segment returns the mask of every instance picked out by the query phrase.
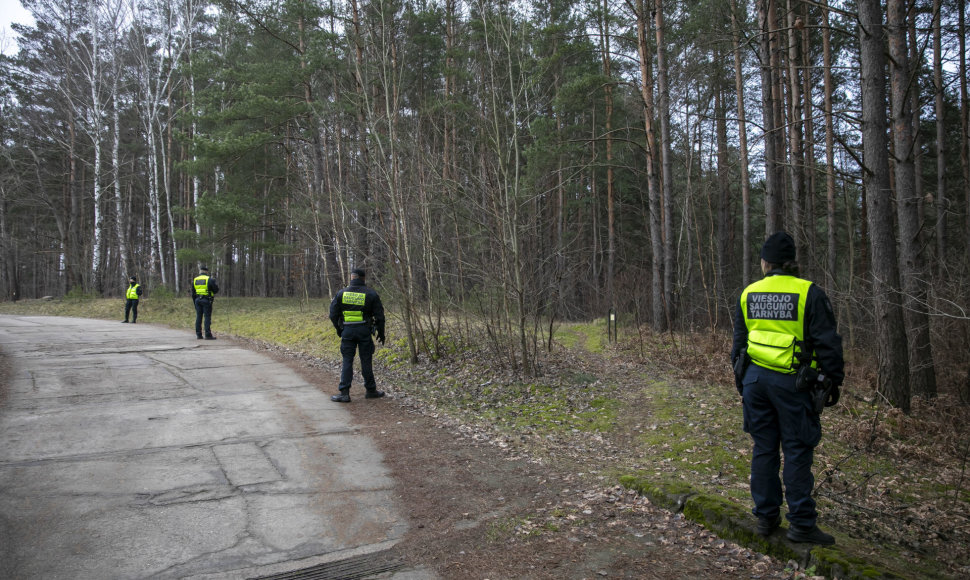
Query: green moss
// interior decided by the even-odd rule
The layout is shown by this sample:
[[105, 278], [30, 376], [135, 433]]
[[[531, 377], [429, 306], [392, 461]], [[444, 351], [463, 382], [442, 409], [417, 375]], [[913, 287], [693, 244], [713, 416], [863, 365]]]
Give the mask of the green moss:
[[902, 576], [888, 569], [873, 564], [863, 559], [846, 554], [843, 550], [837, 547], [828, 548], [822, 547], [816, 547], [811, 550], [810, 561], [820, 575], [850, 579], [891, 579], [909, 577], [914, 574], [922, 578], [939, 578], [940, 576], [928, 570], [917, 570], [911, 567]]

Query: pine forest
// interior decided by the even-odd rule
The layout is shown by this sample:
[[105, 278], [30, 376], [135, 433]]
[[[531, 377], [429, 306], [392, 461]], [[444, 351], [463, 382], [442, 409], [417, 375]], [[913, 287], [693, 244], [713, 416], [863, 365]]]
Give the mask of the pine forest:
[[875, 360], [877, 391], [886, 402], [907, 412], [912, 398], [948, 392], [970, 403], [970, 186], [966, 6], [962, 0], [555, 0], [533, 3], [486, 0], [22, 0], [36, 24], [16, 26], [19, 49], [0, 58], [0, 293], [6, 301], [78, 294], [121, 296], [132, 273], [151, 291], [185, 295], [200, 264], [207, 264], [227, 296], [327, 298], [346, 283], [350, 269], [361, 266], [402, 321], [413, 360], [432, 355], [442, 334], [477, 333], [517, 371], [529, 375], [558, 322], [617, 316], [625, 326], [655, 333], [729, 333], [740, 290], [761, 276], [759, 250], [767, 234], [784, 229], [796, 239], [801, 273], [829, 293], [847, 347]]

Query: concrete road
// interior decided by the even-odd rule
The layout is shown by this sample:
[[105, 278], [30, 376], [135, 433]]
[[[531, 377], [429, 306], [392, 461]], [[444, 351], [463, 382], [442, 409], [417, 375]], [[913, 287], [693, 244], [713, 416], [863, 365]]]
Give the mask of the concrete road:
[[305, 569], [323, 570], [321, 577], [366, 577], [418, 578], [425, 575], [414, 571], [387, 573], [380, 555], [403, 536], [408, 526], [394, 505], [391, 480], [372, 441], [355, 431], [347, 410], [284, 365], [224, 341], [198, 341], [191, 330], [179, 331], [152, 325], [51, 317], [0, 316], [0, 347], [10, 366], [0, 411], [0, 578], [50, 579], [167, 578], [252, 578]]

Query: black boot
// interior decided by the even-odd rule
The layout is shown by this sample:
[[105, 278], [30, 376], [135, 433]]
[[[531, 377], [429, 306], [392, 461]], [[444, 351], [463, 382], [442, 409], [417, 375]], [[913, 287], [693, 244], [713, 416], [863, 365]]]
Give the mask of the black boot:
[[331, 397], [331, 401], [341, 403], [348, 403], [352, 401], [349, 395], [349, 389], [340, 389], [338, 395], [334, 395]]
[[777, 516], [773, 519], [758, 517], [757, 533], [764, 537], [768, 537], [780, 526], [781, 520], [781, 516]]
[[835, 540], [833, 536], [824, 532], [816, 526], [806, 527], [792, 525], [788, 531], [787, 536], [792, 542], [803, 543], [809, 543], [821, 545], [831, 545], [835, 544]]
[[366, 391], [365, 398], [367, 399], [380, 398], [385, 396], [385, 393], [374, 388]]

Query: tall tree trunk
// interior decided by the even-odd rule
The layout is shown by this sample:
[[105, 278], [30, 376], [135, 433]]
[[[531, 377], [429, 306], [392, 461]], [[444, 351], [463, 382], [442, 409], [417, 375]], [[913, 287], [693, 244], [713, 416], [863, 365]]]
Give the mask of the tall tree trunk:
[[964, 208], [966, 220], [965, 235], [965, 247], [970, 249], [970, 93], [968, 93], [968, 75], [967, 58], [966, 2], [957, 2], [958, 10], [959, 66], [961, 134], [961, 162], [963, 181], [962, 188], [964, 194], [963, 198], [966, 204]]
[[[715, 125], [715, 133], [717, 153], [717, 220], [715, 247], [715, 267], [714, 292], [719, 307], [726, 306], [731, 300], [726, 297], [726, 286], [725, 273], [727, 269], [727, 257], [731, 252], [729, 241], [729, 212], [730, 198], [728, 144], [726, 121], [727, 114], [724, 95], [725, 91], [722, 75], [718, 74], [712, 88], [714, 93]], [[715, 48], [714, 62], [722, 62], [720, 48]], [[733, 308], [728, 310], [733, 313]]]
[[660, 148], [662, 172], [661, 182], [663, 193], [663, 246], [664, 268], [663, 272], [665, 327], [671, 329], [676, 313], [674, 290], [675, 255], [673, 240], [673, 207], [674, 203], [673, 180], [673, 158], [671, 138], [670, 100], [667, 65], [663, 0], [655, 0], [655, 21], [657, 45], [657, 61], [658, 105], [661, 128], [661, 143]]
[[891, 69], [893, 138], [895, 154], [896, 202], [899, 227], [899, 270], [903, 294], [904, 318], [908, 341], [910, 384], [911, 394], [915, 396], [936, 397], [935, 370], [930, 342], [929, 321], [926, 310], [927, 288], [924, 260], [922, 256], [919, 241], [921, 226], [919, 212], [920, 198], [916, 189], [915, 148], [910, 92], [917, 89], [910, 76], [908, 37], [907, 0], [887, 0], [888, 19], [889, 53], [893, 63]]
[[[122, 197], [120, 148], [120, 121], [119, 102], [117, 88], [117, 81], [113, 79], [112, 110], [112, 126], [113, 135], [111, 156], [114, 205], [115, 209], [114, 228], [120, 267], [120, 274], [126, 278], [134, 274], [133, 270], [129, 272], [129, 245], [126, 239], [126, 213], [124, 209]], [[117, 79], [118, 74], [113, 77]]]
[[798, 18], [792, 0], [788, 0], [787, 15], [788, 45], [786, 62], [788, 66], [789, 108], [787, 119], [789, 131], [789, 141], [790, 155], [789, 168], [791, 192], [791, 205], [792, 229], [796, 241], [797, 253], [807, 268], [811, 261], [808, 240], [808, 230], [812, 221], [807, 211], [807, 200], [805, 170], [803, 105], [801, 76], [799, 70], [801, 41], [798, 34], [804, 29], [804, 23]]
[[942, 72], [942, 45], [941, 6], [942, 0], [934, 0], [933, 15], [933, 59], [935, 99], [937, 174], [935, 206], [936, 204], [936, 251], [937, 277], [942, 281], [947, 263], [947, 233], [946, 214], [948, 202], [945, 177], [946, 163], [945, 159], [946, 147], [944, 118], [945, 114], [944, 95], [945, 91]]
[[741, 44], [739, 26], [737, 17], [739, 10], [738, 0], [734, 0], [731, 13], [732, 21], [732, 32], [734, 51], [734, 65], [738, 120], [739, 144], [742, 198], [742, 286], [747, 287], [751, 282], [752, 265], [751, 254], [749, 248], [751, 241], [750, 180], [748, 162], [748, 150], [744, 96], [744, 79], [742, 69]]
[[779, 173], [782, 167], [782, 161], [778, 156], [779, 149], [778, 142], [781, 137], [781, 128], [776, 124], [777, 94], [777, 72], [773, 65], [774, 55], [778, 41], [775, 21], [773, 17], [775, 12], [774, 0], [758, 0], [758, 14], [760, 33], [759, 51], [761, 78], [762, 106], [762, 124], [764, 128], [765, 184], [765, 233], [769, 235], [783, 228], [783, 207], [782, 202], [783, 186]]
[[644, 111], [645, 132], [646, 144], [645, 153], [648, 193], [648, 219], [651, 243], [651, 270], [652, 274], [651, 293], [651, 326], [658, 331], [664, 328], [663, 287], [662, 279], [663, 265], [663, 236], [662, 229], [661, 188], [658, 176], [658, 155], [656, 141], [654, 95], [652, 68], [652, 58], [647, 31], [650, 25], [649, 14], [645, 0], [637, 0], [637, 22], [638, 50], [640, 61], [641, 89]]
[[877, 390], [886, 402], [908, 413], [910, 408], [910, 395], [905, 330], [900, 299], [899, 276], [895, 237], [893, 231], [894, 219], [892, 201], [893, 194], [889, 185], [889, 157], [886, 120], [887, 97], [886, 92], [886, 38], [883, 26], [880, 0], [859, 0], [863, 148], [864, 152], [864, 187], [868, 205], [868, 220], [871, 244], [871, 278], [875, 333], [877, 372]]
[[822, 10], [823, 58], [824, 112], [825, 117], [826, 195], [827, 252], [826, 273], [826, 287], [831, 291], [836, 289], [837, 251], [835, 158], [834, 152], [835, 134], [833, 112], [833, 92], [831, 34], [827, 0], [823, 0]]
[[73, 116], [69, 122], [69, 173], [67, 187], [67, 219], [66, 238], [62, 244], [63, 248], [64, 261], [63, 265], [64, 273], [65, 293], [81, 286], [81, 278], [78, 272], [80, 265], [79, 257], [80, 253], [81, 208], [79, 188], [77, 173], [77, 156], [76, 151], [77, 143], [75, 118]]
[[[923, 156], [921, 142], [921, 129], [922, 115], [921, 111], [919, 71], [921, 66], [923, 52], [919, 49], [916, 26], [916, 19], [915, 2], [908, 4], [914, 9], [906, 16], [910, 60], [910, 80], [907, 95], [910, 100], [911, 129], [914, 175], [914, 198], [917, 204], [918, 220], [921, 227], [917, 235], [917, 243], [919, 248], [924, 248], [927, 243], [926, 236], [925, 195], [923, 179]], [[919, 251], [923, 256], [923, 249]]]
[[607, 177], [606, 181], [607, 197], [607, 266], [606, 270], [607, 308], [615, 308], [614, 286], [616, 245], [615, 222], [615, 205], [612, 126], [613, 120], [613, 90], [612, 81], [611, 36], [609, 25], [610, 4], [609, 0], [603, 0], [602, 6], [603, 16], [601, 23], [601, 51], [604, 77], [608, 80], [604, 88], [605, 106], [606, 156]]
[[815, 108], [813, 94], [813, 84], [811, 72], [814, 64], [811, 53], [812, 37], [808, 31], [809, 15], [809, 4], [801, 1], [802, 13], [801, 19], [804, 27], [800, 30], [802, 48], [801, 54], [803, 109], [806, 187], [806, 209], [811, 225], [806, 228], [807, 234], [808, 255], [813, 258], [808, 262], [810, 279], [818, 279], [816, 273], [820, 264], [817, 240], [817, 229], [814, 224], [818, 214], [816, 208], [816, 198], [818, 173], [817, 169], [816, 150]]
[[87, 10], [90, 21], [90, 58], [85, 72], [88, 76], [88, 87], [90, 91], [91, 105], [89, 130], [91, 135], [93, 152], [92, 183], [94, 222], [93, 223], [92, 272], [94, 279], [94, 287], [99, 294], [104, 291], [103, 252], [103, 245], [107, 237], [107, 230], [102, 211], [102, 190], [100, 177], [102, 160], [103, 119], [102, 110], [100, 55], [100, 37], [101, 33], [100, 12], [97, 3], [93, 0], [88, 0]]

